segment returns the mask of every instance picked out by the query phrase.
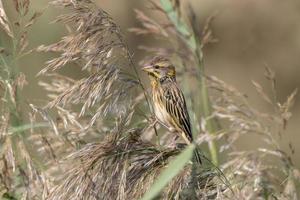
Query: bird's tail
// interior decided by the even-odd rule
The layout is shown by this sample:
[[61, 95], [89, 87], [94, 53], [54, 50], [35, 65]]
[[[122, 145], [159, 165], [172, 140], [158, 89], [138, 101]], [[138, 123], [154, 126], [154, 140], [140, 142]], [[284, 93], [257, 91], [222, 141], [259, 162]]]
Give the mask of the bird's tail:
[[198, 164], [199, 162], [200, 166], [202, 163], [201, 156], [198, 150], [196, 148], [194, 151], [194, 158]]

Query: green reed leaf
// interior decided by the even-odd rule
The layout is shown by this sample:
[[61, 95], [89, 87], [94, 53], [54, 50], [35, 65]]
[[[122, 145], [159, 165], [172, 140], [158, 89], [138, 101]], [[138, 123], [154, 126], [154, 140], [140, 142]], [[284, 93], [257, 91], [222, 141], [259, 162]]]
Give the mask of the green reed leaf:
[[161, 5], [164, 10], [167, 14], [171, 22], [173, 23], [177, 30], [181, 35], [190, 47], [192, 50], [196, 50], [197, 46], [195, 38], [191, 32], [189, 28], [184, 21], [180, 18], [178, 14], [174, 8], [170, 0], [161, 0]]
[[37, 123], [33, 124], [25, 124], [15, 127], [11, 127], [9, 130], [9, 134], [14, 134], [16, 133], [25, 131], [29, 129], [36, 128], [46, 127], [50, 127], [49, 123]]

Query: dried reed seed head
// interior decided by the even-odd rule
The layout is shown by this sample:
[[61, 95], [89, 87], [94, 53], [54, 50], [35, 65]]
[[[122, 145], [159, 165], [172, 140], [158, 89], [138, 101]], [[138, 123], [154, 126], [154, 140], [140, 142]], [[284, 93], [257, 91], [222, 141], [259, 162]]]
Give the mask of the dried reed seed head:
[[[44, 51], [56, 51], [61, 53], [60, 57], [48, 61], [47, 65], [39, 74], [44, 74], [59, 69], [68, 63], [75, 62], [79, 64], [83, 70], [87, 70], [89, 74], [88, 77], [78, 80], [74, 80], [73, 84], [66, 88], [47, 106], [49, 107], [58, 106], [69, 106], [73, 104], [81, 104], [81, 111], [79, 116], [83, 116], [88, 110], [92, 112], [93, 116], [89, 125], [93, 125], [95, 121], [101, 117], [105, 117], [107, 114], [119, 116], [125, 114], [131, 105], [131, 94], [133, 94], [133, 89], [138, 85], [138, 81], [127, 73], [128, 69], [124, 67], [129, 62], [128, 57], [129, 53], [127, 48], [123, 41], [119, 28], [114, 22], [112, 18], [103, 10], [95, 7], [90, 1], [74, 1], [67, 3], [67, 1], [54, 1], [53, 4], [58, 5], [62, 4], [70, 9], [70, 13], [58, 17], [57, 22], [62, 22], [71, 25], [73, 33], [66, 36], [60, 41], [55, 44], [47, 46], [40, 46], [37, 50]], [[42, 84], [52, 91], [60, 91], [56, 81], [51, 84]]]
[[[123, 136], [117, 132], [108, 134], [101, 143], [94, 143], [86, 145], [84, 148], [73, 154], [70, 157], [73, 167], [68, 173], [67, 178], [63, 179], [61, 184], [55, 188], [48, 198], [52, 200], [69, 198], [76, 199], [97, 199], [101, 198], [114, 199], [139, 199], [153, 183], [155, 179], [165, 167], [168, 163], [170, 158], [178, 154], [178, 150], [166, 149], [159, 151], [156, 147], [149, 143], [141, 141], [138, 137], [141, 130], [135, 129], [127, 131]], [[172, 198], [177, 194], [181, 194], [186, 188], [190, 187], [191, 182], [190, 178], [191, 174], [191, 169], [188, 165], [170, 184], [162, 194], [167, 198]], [[216, 175], [206, 172], [199, 175], [197, 186], [202, 191], [198, 194], [204, 196], [204, 190], [209, 187], [212, 187], [212, 178]], [[77, 164], [73, 164], [75, 160]], [[120, 131], [125, 131], [127, 130], [117, 130]]]
[[129, 31], [134, 33], [138, 35], [144, 35], [151, 34], [160, 35], [164, 37], [166, 37], [168, 36], [168, 32], [164, 29], [163, 25], [162, 25], [158, 23], [154, 20], [147, 16], [141, 11], [137, 9], [135, 9], [136, 17], [141, 23], [143, 26], [143, 28], [138, 27], [130, 28]]
[[13, 35], [10, 29], [7, 16], [3, 6], [2, 0], [0, 0], [0, 25], [4, 30], [7, 34], [8, 36], [13, 37]]
[[17, 12], [21, 14], [26, 15], [28, 13], [29, 9], [30, 0], [13, 0], [14, 6]]
[[62, 22], [68, 24], [75, 24], [74, 31], [76, 33], [65, 37], [59, 42], [47, 47], [42, 46], [37, 50], [46, 51], [55, 51], [64, 52], [62, 56], [49, 62], [48, 66], [40, 73], [44, 73], [50, 70], [54, 70], [58, 69], [69, 62], [77, 61], [81, 59], [85, 63], [82, 68], [84, 69], [91, 68], [103, 67], [105, 63], [108, 63], [111, 58], [112, 51], [117, 48], [124, 49], [122, 42], [120, 40], [121, 35], [118, 27], [108, 15], [107, 13], [100, 9], [93, 10], [85, 7], [80, 7], [81, 3], [78, 7], [71, 7], [72, 13], [58, 17], [57, 22]]

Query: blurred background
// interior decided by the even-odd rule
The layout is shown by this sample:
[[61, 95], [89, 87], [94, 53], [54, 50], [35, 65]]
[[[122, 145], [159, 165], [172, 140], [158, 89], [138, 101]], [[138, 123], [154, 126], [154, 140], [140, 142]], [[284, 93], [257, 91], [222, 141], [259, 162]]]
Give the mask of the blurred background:
[[[300, 2], [296, 0], [266, 0], [262, 1], [256, 0], [247, 1], [233, 0], [191, 0], [190, 2], [198, 17], [201, 26], [212, 13], [219, 12], [212, 24], [213, 34], [219, 41], [204, 48], [206, 73], [217, 77], [234, 86], [249, 97], [251, 104], [258, 109], [265, 112], [269, 112], [273, 109], [258, 95], [251, 82], [253, 80], [261, 84], [267, 93], [271, 94], [271, 87], [264, 77], [265, 66], [272, 68], [276, 74], [278, 97], [280, 102], [284, 102], [289, 94], [300, 85]], [[136, 62], [140, 60], [145, 56], [145, 52], [137, 48], [141, 45], [150, 44], [155, 45], [156, 40], [148, 37], [138, 36], [127, 31], [130, 27], [139, 26], [133, 9], [137, 8], [145, 11], [150, 16], [154, 17], [155, 13], [148, 12], [146, 0], [96, 0], [97, 4], [109, 13], [121, 27]], [[29, 33], [29, 41], [31, 49], [43, 44], [50, 44], [58, 40], [66, 31], [63, 25], [49, 23], [63, 11], [48, 5], [49, 0], [32, 0], [32, 10], [41, 11], [48, 7], [43, 14], [32, 27]], [[55, 55], [40, 53], [33, 53], [23, 59], [19, 65], [22, 72], [26, 74], [28, 83], [23, 90], [24, 95], [28, 101], [42, 106], [47, 100], [46, 94], [37, 82], [44, 78], [35, 76], [42, 68], [47, 60]], [[299, 131], [300, 113], [300, 100], [298, 96], [293, 109], [293, 115], [287, 127], [286, 136], [282, 137], [281, 145], [289, 152], [289, 143], [291, 142], [296, 151], [292, 158], [296, 165], [300, 168], [300, 135]], [[242, 150], [258, 147], [263, 144], [257, 136], [245, 136], [238, 141], [238, 147]], [[73, 66], [63, 68], [61, 72], [75, 78], [82, 78], [82, 70]], [[13, 18], [9, 2], [3, 1], [9, 17]]]

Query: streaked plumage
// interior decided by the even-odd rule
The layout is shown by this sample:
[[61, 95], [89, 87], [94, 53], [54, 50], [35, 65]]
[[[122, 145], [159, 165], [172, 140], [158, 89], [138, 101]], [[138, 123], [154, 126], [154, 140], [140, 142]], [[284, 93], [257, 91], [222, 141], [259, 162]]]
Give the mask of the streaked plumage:
[[[192, 134], [190, 120], [186, 105], [185, 98], [176, 81], [176, 74], [175, 67], [171, 64], [169, 60], [160, 57], [154, 59], [149, 66], [143, 68], [144, 71], [148, 72], [151, 81], [152, 93], [153, 106], [154, 112], [158, 121], [164, 126], [171, 131], [181, 136], [186, 143], [189, 144], [193, 141], [193, 136]], [[200, 157], [197, 151], [196, 154], [197, 161], [201, 163]]]

